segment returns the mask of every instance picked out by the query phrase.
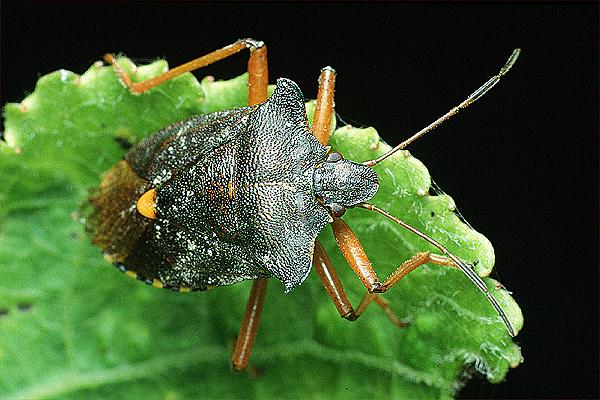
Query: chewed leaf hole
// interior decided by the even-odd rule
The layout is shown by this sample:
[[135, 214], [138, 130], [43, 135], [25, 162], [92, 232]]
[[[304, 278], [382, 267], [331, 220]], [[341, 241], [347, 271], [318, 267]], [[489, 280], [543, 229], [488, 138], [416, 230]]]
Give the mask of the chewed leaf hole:
[[134, 145], [126, 138], [121, 136], [117, 136], [116, 138], [115, 136], [115, 141], [125, 150], [131, 149], [130, 148]]
[[[34, 304], [27, 302], [21, 302], [16, 305], [16, 311], [20, 312], [25, 313], [29, 312], [32, 308]], [[11, 310], [7, 307], [0, 307], [0, 318], [6, 317], [10, 315], [11, 314]], [[15, 311], [14, 309], [13, 312]]]
[[114, 133], [114, 139], [124, 150], [128, 150], [130, 148], [136, 143], [136, 139], [131, 130], [125, 127], [118, 127]]
[[32, 303], [24, 302], [17, 304], [17, 309], [21, 312], [25, 313], [28, 312], [32, 309], [33, 305]]

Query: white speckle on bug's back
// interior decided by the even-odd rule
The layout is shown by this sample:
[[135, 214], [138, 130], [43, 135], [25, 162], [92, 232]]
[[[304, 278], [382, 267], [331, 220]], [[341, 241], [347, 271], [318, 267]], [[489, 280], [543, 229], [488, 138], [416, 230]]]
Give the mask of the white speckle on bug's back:
[[171, 171], [164, 169], [160, 171], [160, 172], [153, 180], [152, 182], [154, 186], [158, 186], [171, 178]]

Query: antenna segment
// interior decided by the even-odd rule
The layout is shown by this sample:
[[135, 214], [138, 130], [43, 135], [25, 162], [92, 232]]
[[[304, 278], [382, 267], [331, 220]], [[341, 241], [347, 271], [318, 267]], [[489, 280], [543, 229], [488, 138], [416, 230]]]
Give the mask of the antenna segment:
[[500, 80], [512, 67], [516, 61], [520, 53], [520, 49], [516, 48], [513, 52], [505, 64], [496, 75], [491, 78], [484, 84], [465, 99], [465, 100], [442, 116], [395, 147], [386, 153], [375, 159], [363, 162], [363, 165], [373, 166], [387, 158], [399, 150], [404, 148], [422, 136], [438, 127], [440, 125], [447, 120], [457, 114], [463, 109], [474, 103], [495, 86]]
[[374, 205], [366, 203], [361, 203], [356, 206], [369, 210], [377, 212], [396, 223], [402, 226], [418, 236], [422, 238], [437, 248], [455, 263], [458, 267], [481, 292], [484, 293], [506, 326], [509, 333], [512, 337], [516, 336], [515, 331], [506, 313], [497, 301], [491, 294], [483, 281], [472, 268], [468, 266], [446, 248], [434, 239], [410, 225], [401, 220], [382, 209]]

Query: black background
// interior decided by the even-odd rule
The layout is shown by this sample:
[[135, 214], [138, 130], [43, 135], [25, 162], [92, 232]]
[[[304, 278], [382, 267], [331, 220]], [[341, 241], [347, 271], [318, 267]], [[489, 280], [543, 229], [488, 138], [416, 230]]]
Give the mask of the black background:
[[[63, 67], [81, 73], [105, 52], [123, 52], [139, 62], [165, 56], [173, 66], [246, 36], [263, 40], [268, 44], [271, 81], [283, 75], [296, 81], [309, 99], [316, 96], [316, 79], [320, 68], [331, 64], [339, 72], [335, 106], [342, 119], [354, 125], [374, 125], [389, 144], [395, 144], [438, 117], [497, 72], [515, 46], [523, 49], [515, 68], [482, 100], [409, 148], [413, 154], [426, 164], [437, 183], [454, 198], [462, 214], [495, 245], [497, 263], [496, 276], [513, 292], [525, 315], [525, 327], [517, 338], [526, 361], [499, 385], [489, 385], [482, 379], [475, 379], [459, 394], [463, 397], [598, 398], [598, 7], [594, 5], [536, 5], [345, 4], [167, 4], [156, 3], [102, 4], [23, 4], [2, 2], [1, 102], [20, 101], [26, 92], [32, 92], [37, 77]], [[240, 55], [198, 73], [224, 78], [236, 76], [244, 69], [246, 57]]]

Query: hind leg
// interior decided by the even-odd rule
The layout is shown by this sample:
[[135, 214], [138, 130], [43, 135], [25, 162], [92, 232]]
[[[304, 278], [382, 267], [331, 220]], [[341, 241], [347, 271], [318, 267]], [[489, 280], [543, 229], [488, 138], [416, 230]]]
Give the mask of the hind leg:
[[164, 73], [140, 82], [134, 83], [113, 54], [107, 54], [103, 57], [106, 61], [113, 65], [122, 83], [129, 89], [132, 94], [141, 94], [179, 75], [204, 67], [231, 56], [247, 48], [250, 48], [250, 58], [248, 63], [249, 83], [249, 105], [256, 104], [266, 100], [266, 88], [268, 85], [268, 73], [266, 53], [266, 45], [261, 41], [247, 38], [238, 40], [234, 43], [171, 69]]

